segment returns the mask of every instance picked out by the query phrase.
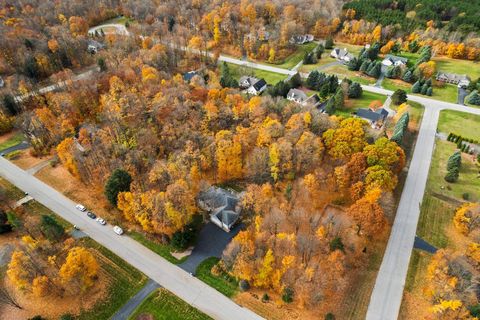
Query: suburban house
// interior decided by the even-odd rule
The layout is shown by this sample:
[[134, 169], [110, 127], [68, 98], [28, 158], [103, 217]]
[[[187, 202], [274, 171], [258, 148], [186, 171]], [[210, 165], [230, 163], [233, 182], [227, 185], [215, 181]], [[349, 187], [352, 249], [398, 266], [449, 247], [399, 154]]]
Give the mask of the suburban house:
[[408, 59], [403, 57], [394, 56], [394, 55], [387, 54], [382, 62], [383, 65], [388, 66], [406, 66]]
[[90, 54], [95, 54], [102, 49], [105, 48], [105, 45], [95, 40], [89, 39], [87, 45], [88, 45], [87, 50]]
[[241, 76], [239, 80], [239, 87], [242, 89], [247, 89], [254, 84], [259, 81], [259, 79], [254, 77], [248, 76]]
[[215, 186], [212, 186], [206, 190], [200, 193], [198, 197], [198, 204], [200, 208], [210, 213], [210, 219], [213, 223], [228, 233], [239, 219], [241, 209], [239, 203], [239, 197], [232, 192]]
[[314, 36], [310, 34], [306, 34], [304, 35], [296, 35], [291, 37], [289, 41], [292, 45], [293, 44], [299, 45], [311, 42], [314, 40]]
[[257, 81], [247, 89], [247, 93], [253, 95], [259, 95], [264, 91], [265, 91], [267, 87], [267, 83], [266, 82], [263, 78]]
[[183, 77], [184, 81], [189, 82], [191, 81], [194, 76], [198, 75], [198, 72], [196, 71], [190, 71], [188, 72], [183, 74]]
[[345, 48], [343, 49], [337, 48], [335, 48], [331, 51], [330, 56], [333, 58], [343, 61], [348, 62], [354, 58], [354, 55], [348, 52], [349, 51]]
[[371, 109], [366, 109], [362, 108], [357, 110], [356, 116], [365, 120], [369, 122], [373, 129], [374, 128], [379, 129], [383, 125], [385, 120], [388, 116], [389, 115], [388, 111], [383, 108], [380, 108], [374, 111]]
[[461, 88], [466, 88], [470, 83], [470, 79], [466, 74], [462, 75], [450, 73], [438, 72], [436, 76], [436, 80], [439, 81], [447, 83], [459, 85], [457, 86]]
[[308, 98], [304, 91], [297, 89], [290, 89], [287, 95], [287, 100], [293, 101], [295, 102], [303, 105], [306, 101]]

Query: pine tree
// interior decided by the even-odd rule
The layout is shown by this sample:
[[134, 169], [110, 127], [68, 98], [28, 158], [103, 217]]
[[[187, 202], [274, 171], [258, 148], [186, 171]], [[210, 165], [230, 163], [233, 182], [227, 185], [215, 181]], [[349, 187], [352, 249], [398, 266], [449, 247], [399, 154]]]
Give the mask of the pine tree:
[[404, 75], [402, 79], [406, 82], [410, 83], [412, 82], [414, 78], [413, 77], [413, 73], [409, 70], [407, 70]]
[[417, 81], [413, 84], [412, 89], [412, 93], [420, 93], [421, 87], [420, 83], [421, 82]]
[[427, 83], [424, 83], [422, 87], [420, 92], [422, 95], [426, 95], [428, 88], [429, 88]]
[[350, 86], [348, 92], [348, 97], [356, 99], [361, 97], [363, 92], [363, 90], [360, 84], [356, 82], [353, 82]]
[[334, 114], [336, 110], [335, 107], [335, 103], [334, 98], [330, 98], [326, 105], [325, 110], [327, 114], [332, 115]]
[[364, 59], [360, 66], [359, 71], [364, 72], [366, 72], [369, 67], [370, 63], [370, 61], [366, 59]]
[[426, 94], [428, 96], [432, 96], [433, 92], [433, 90], [431, 86], [429, 87], [428, 88]]

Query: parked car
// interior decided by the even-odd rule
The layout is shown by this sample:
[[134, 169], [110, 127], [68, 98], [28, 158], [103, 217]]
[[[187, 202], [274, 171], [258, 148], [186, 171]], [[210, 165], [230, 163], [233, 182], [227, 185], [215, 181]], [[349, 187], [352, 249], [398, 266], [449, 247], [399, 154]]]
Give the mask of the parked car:
[[93, 212], [89, 211], [88, 210], [87, 215], [88, 217], [92, 219], [96, 219], [96, 216]]
[[97, 219], [96, 217], [96, 220], [99, 224], [104, 225], [106, 224], [106, 221], [102, 218], [98, 217]]
[[124, 231], [123, 230], [122, 228], [118, 226], [114, 226], [113, 229], [114, 232], [119, 235], [122, 235]]
[[79, 204], [78, 204], [74, 207], [77, 209], [83, 212], [87, 211], [86, 210], [86, 209], [83, 205]]

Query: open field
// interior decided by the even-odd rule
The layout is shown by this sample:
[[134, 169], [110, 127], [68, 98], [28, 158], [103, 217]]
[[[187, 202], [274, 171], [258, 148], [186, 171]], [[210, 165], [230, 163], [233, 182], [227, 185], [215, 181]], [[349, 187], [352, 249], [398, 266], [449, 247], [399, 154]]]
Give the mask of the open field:
[[[134, 313], [129, 319], [134, 320], [138, 319], [143, 315], [150, 315], [156, 320], [207, 320], [212, 318], [192, 307], [182, 300], [164, 289], [159, 289], [154, 292], [136, 309]], [[144, 319], [151, 319], [149, 318], [141, 318]]]
[[237, 80], [242, 76], [246, 75], [250, 75], [259, 78], [264, 78], [266, 82], [270, 85], [274, 85], [279, 82], [286, 79], [287, 75], [276, 73], [271, 72], [263, 70], [253, 69], [248, 67], [227, 63], [231, 72], [232, 76]]
[[471, 138], [475, 140], [480, 140], [480, 116], [472, 114], [465, 113], [458, 111], [449, 110], [445, 110], [440, 113], [438, 128], [438, 131], [448, 134], [451, 132], [460, 135], [464, 137]]
[[261, 62], [264, 64], [270, 65], [285, 69], [291, 69], [297, 65], [300, 61], [302, 61], [306, 52], [310, 52], [314, 50], [318, 44], [315, 42], [311, 42], [306, 44], [305, 44], [297, 46], [297, 47], [296, 51], [283, 60], [283, 62], [277, 64], [273, 64], [266, 62]]
[[219, 259], [215, 257], [211, 257], [204, 260], [197, 268], [196, 273], [196, 277], [209, 285], [228, 297], [233, 297], [238, 291], [238, 282], [233, 278], [225, 274], [217, 276], [212, 274], [211, 270], [214, 265], [218, 263]]
[[472, 80], [480, 77], [480, 63], [472, 61], [466, 60], [454, 59], [441, 56], [443, 57], [435, 57], [431, 59], [436, 62], [437, 66], [437, 71], [447, 72], [451, 73], [464, 74], [468, 75]]
[[319, 61], [315, 64], [302, 65], [300, 69], [300, 72], [308, 73], [321, 67], [330, 63], [336, 62], [337, 61], [336, 59], [329, 56], [329, 53], [325, 52], [324, 54], [323, 52], [322, 58], [318, 60]]
[[[457, 103], [458, 90], [457, 86], [450, 84], [446, 84], [442, 87], [433, 87], [433, 93], [431, 97], [426, 96], [418, 94], [414, 94], [420, 96], [430, 98], [446, 102]], [[405, 90], [408, 94], [412, 94], [411, 91], [412, 84], [403, 81], [398, 79], [393, 79], [385, 78], [382, 83], [382, 87], [385, 89], [394, 91], [398, 89]]]
[[350, 71], [346, 66], [340, 65], [336, 65], [338, 66], [332, 66], [321, 71], [325, 73], [337, 75], [337, 76], [340, 80], [344, 78], [348, 78], [353, 81], [359, 82], [361, 84], [367, 85], [372, 84], [376, 82], [376, 79], [373, 78], [356, 71]]

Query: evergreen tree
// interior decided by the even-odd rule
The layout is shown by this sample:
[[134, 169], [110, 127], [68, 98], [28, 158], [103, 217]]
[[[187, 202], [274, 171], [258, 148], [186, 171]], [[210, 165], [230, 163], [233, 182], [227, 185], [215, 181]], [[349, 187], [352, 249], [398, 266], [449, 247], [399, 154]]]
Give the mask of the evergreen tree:
[[359, 71], [364, 72], [366, 72], [369, 67], [370, 63], [370, 61], [366, 59], [364, 59], [361, 64], [361, 65], [359, 69]]
[[367, 73], [370, 76], [375, 78], [379, 78], [381, 74], [381, 62], [377, 61], [378, 62], [372, 62], [373, 66]]
[[334, 44], [333, 39], [330, 35], [326, 40], [325, 43], [325, 48], [328, 49], [332, 49]]
[[315, 70], [311, 72], [310, 73], [307, 78], [306, 82], [306, 86], [310, 89], [315, 90], [317, 89], [320, 82], [320, 75], [318, 71], [316, 70]]
[[469, 103], [475, 105], [480, 105], [480, 96], [477, 90], [475, 90], [467, 96], [465, 100]]
[[223, 88], [230, 87], [236, 87], [238, 86], [238, 82], [235, 80], [231, 74], [228, 64], [225, 62], [223, 62], [222, 67], [222, 73], [220, 79], [220, 83]]
[[393, 94], [391, 97], [392, 101], [395, 105], [399, 105], [407, 101], [407, 95], [405, 91], [400, 89], [397, 89]]
[[428, 88], [426, 94], [428, 96], [432, 96], [433, 92], [433, 90], [431, 86], [429, 87]]
[[358, 71], [360, 66], [359, 60], [358, 59], [354, 57], [354, 58], [350, 60], [347, 64], [348, 69], [352, 71]]
[[351, 98], [356, 99], [361, 97], [363, 92], [363, 90], [360, 84], [356, 82], [353, 82], [350, 86], [348, 90], [348, 97]]
[[344, 108], [344, 93], [342, 89], [340, 88], [339, 87], [334, 96], [334, 100], [335, 108], [336, 110], [340, 110]]
[[115, 206], [117, 205], [117, 197], [120, 192], [130, 191], [130, 185], [132, 181], [131, 175], [127, 171], [120, 169], [115, 169], [105, 185], [104, 191], [105, 195], [111, 204]]
[[3, 96], [2, 101], [3, 109], [5, 110], [8, 115], [12, 116], [17, 115], [20, 110], [19, 107], [16, 102], [14, 97], [12, 95], [8, 94], [7, 94]]
[[300, 74], [297, 72], [294, 76], [293, 75], [289, 81], [289, 89], [292, 88], [297, 88], [302, 85], [302, 80]]
[[412, 93], [420, 93], [421, 89], [421, 86], [419, 81], [418, 81], [414, 83], [412, 87]]
[[315, 52], [315, 54], [317, 59], [321, 59], [323, 52], [324, 54], [325, 49], [323, 45], [321, 44], [320, 44], [316, 47]]
[[48, 215], [42, 215], [41, 220], [40, 229], [46, 238], [52, 241], [59, 241], [64, 234], [64, 229], [62, 225], [53, 217]]
[[330, 98], [327, 103], [325, 109], [325, 110], [327, 114], [332, 115], [334, 114], [336, 110], [335, 107], [335, 102], [333, 98]]
[[407, 70], [404, 75], [402, 79], [406, 82], [410, 83], [414, 80], [413, 75], [413, 73], [409, 70]]
[[425, 82], [422, 87], [420, 92], [422, 95], [426, 95], [428, 88], [429, 88], [427, 83]]

